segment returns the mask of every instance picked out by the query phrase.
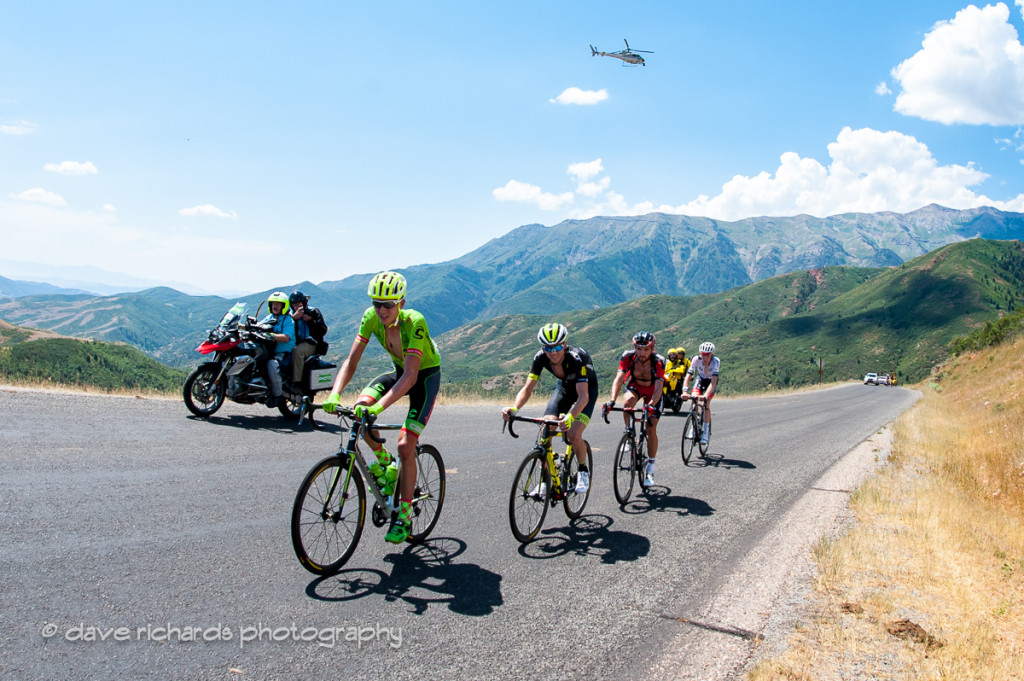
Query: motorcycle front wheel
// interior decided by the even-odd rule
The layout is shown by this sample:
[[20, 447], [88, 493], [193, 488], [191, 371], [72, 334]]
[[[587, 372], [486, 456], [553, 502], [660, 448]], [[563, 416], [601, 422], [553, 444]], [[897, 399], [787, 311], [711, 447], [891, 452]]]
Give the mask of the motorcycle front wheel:
[[211, 416], [221, 407], [225, 398], [226, 386], [223, 381], [218, 385], [214, 383], [220, 372], [220, 367], [214, 364], [201, 366], [192, 372], [186, 379], [183, 390], [184, 401], [190, 412], [199, 417], [205, 418]]

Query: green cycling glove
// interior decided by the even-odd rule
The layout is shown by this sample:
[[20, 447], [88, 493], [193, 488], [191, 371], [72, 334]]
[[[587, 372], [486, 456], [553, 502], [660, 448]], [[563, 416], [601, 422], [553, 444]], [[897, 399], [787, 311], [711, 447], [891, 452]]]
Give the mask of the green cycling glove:
[[328, 396], [322, 406], [323, 410], [328, 413], [334, 413], [340, 402], [340, 395], [333, 393]]
[[366, 405], [361, 404], [354, 407], [354, 414], [357, 419], [362, 419], [367, 415], [377, 416], [382, 411], [382, 407], [378, 404]]

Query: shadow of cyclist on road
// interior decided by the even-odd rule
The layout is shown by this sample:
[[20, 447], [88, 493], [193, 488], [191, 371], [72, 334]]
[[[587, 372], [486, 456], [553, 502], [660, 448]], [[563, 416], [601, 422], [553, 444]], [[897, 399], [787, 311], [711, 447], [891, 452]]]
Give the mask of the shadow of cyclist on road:
[[625, 506], [621, 507], [621, 512], [632, 515], [639, 515], [651, 512], [675, 512], [681, 516], [712, 516], [716, 510], [703, 500], [684, 496], [675, 496], [670, 493], [672, 489], [658, 484], [647, 488], [646, 492], [633, 498]]
[[417, 546], [408, 546], [401, 553], [385, 555], [384, 561], [393, 564], [390, 575], [380, 569], [359, 569], [343, 570], [335, 575], [316, 579], [307, 586], [306, 593], [311, 598], [327, 601], [345, 601], [377, 594], [382, 595], [386, 601], [400, 600], [410, 604], [414, 614], [424, 614], [431, 603], [444, 603], [453, 612], [470, 616], [485, 616], [504, 603], [500, 588], [501, 576], [475, 564], [453, 563], [452, 559], [467, 550], [465, 542], [454, 538], [440, 537], [431, 539]]
[[601, 514], [589, 514], [571, 522], [568, 527], [542, 530], [540, 538], [531, 543], [522, 545], [518, 552], [525, 557], [537, 559], [546, 559], [555, 558], [572, 553], [580, 555], [598, 555], [602, 563], [609, 564], [634, 561], [648, 554], [650, 550], [650, 540], [644, 536], [629, 532], [608, 529], [615, 522], [611, 517]]

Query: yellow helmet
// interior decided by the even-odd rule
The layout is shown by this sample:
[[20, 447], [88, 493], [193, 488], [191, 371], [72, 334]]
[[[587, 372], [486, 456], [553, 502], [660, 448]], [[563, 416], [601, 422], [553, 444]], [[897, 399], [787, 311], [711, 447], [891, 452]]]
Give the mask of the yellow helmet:
[[268, 312], [270, 303], [274, 302], [278, 302], [283, 304], [282, 310], [280, 314], [284, 314], [288, 313], [290, 307], [289, 296], [283, 292], [279, 291], [275, 291], [267, 298], [268, 308]]
[[401, 274], [391, 271], [386, 271], [378, 274], [373, 277], [369, 284], [367, 293], [371, 299], [378, 300], [392, 300], [397, 301], [403, 299], [406, 293], [406, 280]]

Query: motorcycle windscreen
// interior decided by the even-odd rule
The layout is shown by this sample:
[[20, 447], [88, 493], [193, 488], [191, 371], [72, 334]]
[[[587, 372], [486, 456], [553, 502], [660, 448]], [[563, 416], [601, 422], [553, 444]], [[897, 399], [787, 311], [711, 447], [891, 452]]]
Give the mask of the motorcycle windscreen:
[[248, 303], [242, 302], [236, 302], [223, 317], [219, 324], [219, 326], [226, 328], [235, 324], [241, 318], [245, 311]]

